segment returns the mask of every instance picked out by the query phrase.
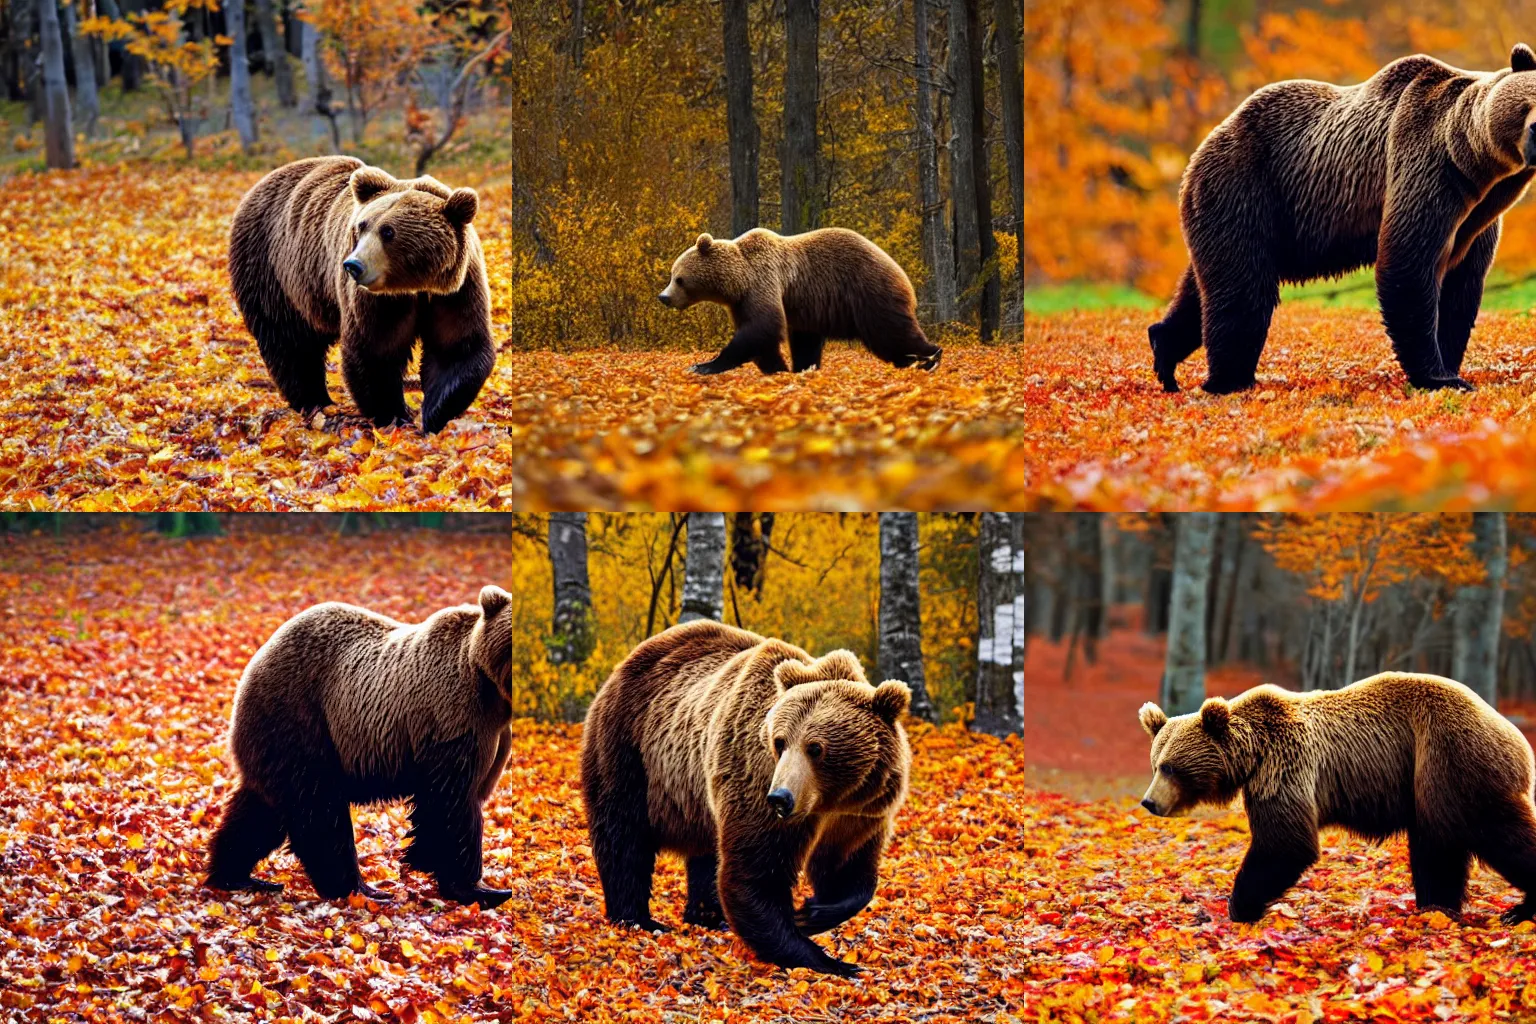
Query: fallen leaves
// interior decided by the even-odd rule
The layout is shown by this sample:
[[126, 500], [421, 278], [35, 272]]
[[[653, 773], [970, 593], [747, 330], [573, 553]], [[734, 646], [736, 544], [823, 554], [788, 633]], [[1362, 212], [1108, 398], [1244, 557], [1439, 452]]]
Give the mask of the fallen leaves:
[[1517, 504], [1536, 500], [1536, 355], [1525, 316], [1485, 313], [1473, 334], [1464, 375], [1479, 387], [1475, 393], [1409, 391], [1375, 313], [1288, 303], [1277, 310], [1254, 391], [1216, 398], [1197, 389], [1206, 369], [1200, 353], [1180, 368], [1181, 394], [1165, 395], [1153, 377], [1146, 328], [1157, 312], [1118, 311], [1027, 318], [1025, 348], [1031, 373], [1023, 389], [1026, 491], [1031, 504], [1104, 508], [1465, 508], [1475, 504]]
[[83, 510], [587, 507], [754, 508], [1004, 507], [1023, 498], [1024, 349], [948, 342], [943, 367], [931, 374], [894, 370], [853, 346], [830, 345], [822, 371], [764, 378], [751, 367], [707, 380], [687, 374], [687, 367], [713, 353], [588, 350], [578, 355], [511, 350], [510, 191], [498, 168], [443, 176], [481, 187], [483, 214], [475, 221], [486, 251], [495, 341], [504, 348], [475, 405], [439, 435], [424, 438], [415, 428], [377, 430], [358, 417], [335, 368], [328, 379], [337, 405], [306, 420], [285, 408], [234, 305], [225, 272], [228, 220], [255, 173], [119, 167], [62, 174], [17, 175], [0, 195], [0, 221], [12, 225], [12, 245], [0, 270], [0, 329], [12, 342], [0, 359], [8, 385], [0, 394], [0, 489], [11, 508]]
[[208, 835], [234, 779], [224, 747], [231, 693], [246, 660], [284, 618], [315, 600], [344, 597], [409, 620], [472, 595], [482, 580], [505, 578], [508, 538], [394, 531], [354, 538], [243, 534], [190, 542], [108, 531], [61, 539], [0, 537], [0, 1005], [10, 1012], [85, 1021], [218, 1019], [459, 1021], [476, 1020], [973, 1020], [1024, 1007], [1020, 892], [1024, 892], [1022, 745], [917, 725], [913, 787], [872, 906], [822, 940], [834, 953], [870, 968], [853, 982], [762, 965], [731, 935], [681, 925], [686, 880], [680, 861], [662, 860], [653, 912], [675, 929], [661, 936], [613, 927], [604, 917], [579, 794], [579, 727], [515, 723], [512, 757], [486, 812], [486, 877], [515, 895], [491, 913], [441, 902], [425, 879], [397, 873], [408, 821], [400, 807], [356, 812], [356, 835], [364, 876], [397, 897], [390, 903], [319, 901], [292, 856], [278, 854], [260, 873], [288, 887], [278, 897], [205, 891], [199, 884]]

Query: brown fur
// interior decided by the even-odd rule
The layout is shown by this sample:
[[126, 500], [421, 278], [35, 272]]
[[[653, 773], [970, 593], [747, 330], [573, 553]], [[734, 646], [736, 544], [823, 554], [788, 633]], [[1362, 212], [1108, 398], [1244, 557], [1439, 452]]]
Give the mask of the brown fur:
[[1522, 733], [1462, 684], [1430, 674], [1382, 673], [1339, 690], [1298, 694], [1265, 684], [1230, 701], [1208, 698], [1200, 712], [1170, 719], [1153, 703], [1142, 706], [1140, 721], [1151, 737], [1154, 778], [1142, 805], [1159, 815], [1178, 815], [1200, 804], [1227, 804], [1241, 792], [1252, 832], [1251, 846], [1236, 877], [1228, 908], [1234, 921], [1257, 921], [1318, 857], [1318, 830], [1333, 825], [1374, 840], [1406, 832], [1418, 906], [1461, 911], [1471, 857], [1479, 858], [1529, 895], [1504, 916], [1511, 923], [1536, 915], [1536, 809], [1533, 805], [1533, 754]]
[[[422, 425], [431, 434], [469, 407], [494, 366], [484, 257], [472, 222], [479, 202], [474, 189], [451, 190], [431, 176], [400, 181], [351, 157], [325, 157], [293, 162], [268, 174], [240, 202], [231, 229], [230, 273], [237, 301], [275, 383], [293, 408], [306, 413], [330, 405], [324, 372], [327, 349], [340, 339], [343, 375], [360, 412], [380, 425], [412, 422], [401, 382], [419, 336], [421, 340]], [[343, 267], [356, 259], [358, 281]]]
[[[688, 858], [688, 898], [684, 921], [718, 928], [723, 917], [756, 954], [769, 962], [847, 975], [857, 967], [832, 958], [807, 937], [849, 920], [872, 899], [881, 854], [906, 793], [910, 754], [899, 719], [911, 697], [904, 682], [870, 687], [855, 655], [837, 650], [817, 660], [795, 646], [704, 619], [672, 628], [640, 644], [614, 671], [591, 705], [583, 737], [582, 778], [593, 845], [610, 919], [660, 929], [648, 909], [655, 855], [666, 849]], [[811, 878], [816, 895], [796, 911], [791, 892], [803, 868]], [[769, 793], [792, 796], [794, 809], [786, 818], [776, 815]]]
[[753, 361], [764, 374], [786, 371], [780, 344], [788, 340], [794, 372], [819, 366], [825, 338], [858, 339], [876, 356], [896, 366], [936, 367], [943, 352], [927, 340], [916, 320], [916, 300], [910, 281], [897, 263], [871, 241], [852, 231], [832, 227], [786, 237], [759, 227], [733, 240], [717, 240], [705, 233], [674, 262], [668, 286], [659, 296], [664, 304], [680, 309], [702, 300], [728, 305], [736, 329], [732, 339], [715, 359], [692, 367], [693, 373], [719, 374]]
[[1412, 385], [1471, 389], [1459, 373], [1506, 210], [1523, 195], [1536, 164], [1536, 57], [1521, 43], [1511, 53], [1511, 68], [1489, 73], [1463, 71], [1424, 55], [1399, 58], [1359, 85], [1344, 88], [1302, 79], [1260, 88], [1209, 134], [1190, 161], [1181, 186], [1180, 208], [1191, 259], [1165, 317], [1149, 329], [1157, 375], [1167, 391], [1178, 391], [1175, 367], [1204, 342], [1210, 369], [1204, 390], [1221, 394], [1251, 387], [1281, 283], [1336, 276], [1374, 263], [1382, 317], [1400, 364]]
[[406, 865], [435, 875], [444, 898], [492, 906], [510, 893], [480, 887], [481, 806], [493, 790], [510, 752], [511, 597], [498, 587], [486, 586], [477, 604], [445, 609], [414, 626], [348, 604], [324, 603], [307, 609], [281, 626], [249, 662], [235, 694], [229, 744], [242, 778], [210, 847], [209, 884], [217, 888], [282, 888], [250, 878], [251, 869], [287, 839], [319, 893], [331, 899], [355, 891], [381, 896], [363, 883], [356, 860], [349, 806], [405, 798], [415, 800]]

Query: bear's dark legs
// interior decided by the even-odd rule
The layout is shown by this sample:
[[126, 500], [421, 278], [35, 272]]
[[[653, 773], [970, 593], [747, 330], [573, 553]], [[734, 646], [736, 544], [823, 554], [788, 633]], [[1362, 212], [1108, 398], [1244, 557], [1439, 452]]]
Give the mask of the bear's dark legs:
[[1229, 914], [1235, 922], [1257, 922], [1263, 917], [1270, 903], [1280, 898], [1317, 859], [1319, 854], [1315, 817], [1310, 810], [1298, 807], [1278, 807], [1255, 801], [1247, 807], [1252, 837], [1250, 847], [1237, 874], [1229, 901]]
[[1473, 241], [1461, 263], [1447, 273], [1441, 287], [1438, 318], [1437, 339], [1443, 365], [1447, 375], [1458, 377], [1471, 331], [1479, 311], [1486, 275], [1493, 260], [1500, 233], [1500, 224], [1496, 220]]
[[1510, 884], [1526, 893], [1524, 900], [1500, 915], [1503, 921], [1511, 925], [1536, 917], [1536, 819], [1533, 815], [1530, 800], [1517, 800], [1489, 807], [1481, 816], [1481, 824], [1472, 844], [1472, 852]]
[[1405, 186], [1400, 193], [1395, 193], [1383, 215], [1376, 268], [1377, 293], [1383, 321], [1399, 362], [1410, 383], [1419, 388], [1469, 390], [1473, 387], [1448, 368], [1440, 350], [1438, 319], [1444, 281], [1437, 267], [1437, 257], [1454, 235], [1457, 222], [1467, 213], [1455, 191], [1427, 181], [1417, 183], [1417, 190]]
[[1210, 394], [1227, 394], [1254, 387], [1256, 370], [1266, 339], [1274, 309], [1278, 302], [1278, 283], [1272, 274], [1255, 270], [1256, 277], [1237, 287], [1226, 287], [1214, 294], [1208, 291], [1202, 301], [1203, 335], [1209, 367], [1209, 375], [1202, 388]]
[[336, 339], [316, 331], [296, 314], [273, 318], [258, 310], [252, 309], [245, 314], [246, 325], [257, 340], [258, 350], [278, 390], [293, 410], [308, 414], [332, 404], [325, 377], [326, 356], [328, 348]]
[[771, 348], [763, 349], [753, 360], [758, 369], [765, 375], [787, 372], [790, 368], [784, 361], [782, 353], [778, 344], [774, 344]]
[[606, 916], [615, 923], [636, 924], [650, 931], [668, 930], [650, 916], [649, 907], [657, 851], [648, 817], [648, 785], [644, 765], [638, 750], [627, 746], [615, 753], [611, 765], [605, 766], [600, 777], [590, 767], [583, 772], [592, 849], [603, 888]]
[[881, 837], [877, 834], [844, 859], [842, 848], [829, 849], [824, 842], [813, 855], [807, 866], [807, 872], [814, 886], [814, 896], [803, 904], [796, 914], [796, 923], [803, 934], [814, 935], [837, 927], [864, 909], [874, 897], [881, 849]]
[[927, 370], [938, 368], [942, 354], [942, 348], [929, 342], [914, 316], [904, 310], [871, 307], [859, 313], [856, 324], [860, 340], [872, 354], [898, 368], [917, 367]]
[[409, 346], [402, 352], [374, 352], [343, 344], [342, 371], [350, 393], [360, 412], [380, 427], [410, 424], [414, 418], [404, 400], [403, 377], [410, 353]]
[[1202, 324], [1200, 295], [1192, 264], [1185, 269], [1178, 283], [1174, 297], [1162, 320], [1148, 327], [1148, 334], [1154, 358], [1154, 370], [1165, 392], [1177, 392], [1179, 388], [1175, 373], [1176, 367], [1200, 347], [1202, 340]]
[[789, 346], [791, 357], [790, 369], [797, 373], [820, 366], [824, 347], [824, 337], [818, 334], [802, 331], [792, 331], [789, 338]]
[[297, 805], [290, 822], [290, 847], [303, 866], [313, 886], [322, 898], [339, 899], [355, 892], [373, 899], [388, 899], [386, 895], [363, 883], [357, 859], [348, 802], [337, 793], [323, 791]]
[[797, 858], [790, 856], [790, 851], [809, 841], [809, 834], [792, 837], [781, 834], [788, 830], [769, 827], [752, 831], [722, 828], [722, 834], [755, 837], [742, 840], [743, 848], [722, 850], [719, 885], [723, 908], [732, 929], [762, 960], [787, 968], [804, 967], [820, 972], [851, 978], [860, 972], [859, 966], [836, 959], [804, 935], [795, 925], [793, 895]]
[[435, 875], [440, 859], [436, 847], [440, 844], [441, 836], [434, 833], [430, 813], [423, 808], [422, 797], [418, 796], [411, 810], [411, 826], [406, 837], [411, 840], [401, 859], [402, 866], [426, 874]]
[[731, 340], [715, 358], [707, 362], [696, 364], [690, 368], [691, 372], [702, 375], [712, 375], [727, 372], [750, 362], [766, 360], [780, 370], [786, 369], [779, 348], [786, 332], [782, 309], [776, 309], [754, 315], [745, 312], [738, 315], [738, 326]]
[[686, 862], [687, 878], [687, 899], [683, 919], [687, 923], [714, 929], [724, 928], [726, 924], [717, 889], [717, 874], [718, 860], [714, 854], [688, 857]]
[[1465, 899], [1471, 856], [1464, 844], [1435, 837], [1421, 830], [1409, 829], [1409, 856], [1417, 906], [1420, 913], [1434, 907], [1453, 914], [1460, 912]]
[[439, 894], [445, 899], [467, 904], [476, 902], [485, 910], [499, 905], [512, 896], [512, 891], [481, 886], [483, 823], [481, 808], [473, 787], [479, 782], [472, 771], [477, 762], [477, 741], [472, 734], [459, 739], [431, 746], [418, 756], [418, 785], [413, 812], [413, 833], [429, 838], [429, 845], [414, 862], [429, 864], [436, 877]]
[[476, 398], [494, 366], [495, 352], [489, 338], [476, 337], [445, 350], [435, 345], [423, 344], [421, 361], [422, 405], [422, 430], [429, 434], [438, 432], [449, 422], [463, 413]]
[[286, 830], [276, 809], [252, 791], [242, 786], [231, 795], [210, 846], [207, 883], [212, 888], [224, 890], [250, 889], [278, 893], [284, 888], [279, 884], [254, 878], [250, 875], [256, 865], [279, 847], [286, 837]]

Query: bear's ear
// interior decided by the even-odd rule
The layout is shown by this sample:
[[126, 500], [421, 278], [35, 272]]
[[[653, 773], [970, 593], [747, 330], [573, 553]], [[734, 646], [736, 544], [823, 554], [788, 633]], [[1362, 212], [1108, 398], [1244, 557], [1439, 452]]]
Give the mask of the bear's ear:
[[444, 208], [444, 213], [448, 220], [459, 226], [467, 225], [474, 219], [478, 208], [478, 193], [472, 188], [458, 188], [453, 191], [446, 201]]
[[873, 711], [888, 723], [894, 723], [910, 706], [911, 694], [909, 686], [904, 682], [889, 680], [880, 684], [875, 690], [871, 705]]
[[707, 233], [701, 233], [696, 240], [696, 246], [697, 252], [701, 255], [707, 255], [713, 245], [714, 239]]
[[837, 649], [826, 654], [813, 662], [815, 674], [821, 679], [844, 679], [861, 682], [867, 680], [857, 655], [845, 649]]
[[425, 192], [445, 200], [449, 198], [452, 190], [443, 183], [427, 174], [411, 182], [411, 189]]
[[781, 690], [786, 690], [803, 683], [820, 680], [822, 676], [816, 671], [814, 664], [792, 659], [778, 662], [774, 669], [774, 679]]
[[357, 168], [352, 174], [350, 184], [357, 205], [363, 205], [378, 195], [388, 190], [396, 183], [396, 179], [380, 168], [369, 166]]
[[1155, 737], [1160, 730], [1168, 721], [1167, 717], [1160, 707], [1153, 703], [1148, 702], [1143, 704], [1139, 710], [1139, 720], [1141, 725], [1150, 737]]
[[495, 585], [487, 585], [482, 588], [479, 597], [479, 602], [485, 618], [490, 619], [510, 604], [511, 598], [508, 592]]
[[1226, 740], [1230, 730], [1230, 705], [1221, 697], [1211, 697], [1203, 703], [1200, 714], [1202, 727], [1215, 740]]
[[1511, 51], [1510, 64], [1511, 69], [1516, 72], [1536, 70], [1536, 54], [1527, 44], [1517, 43]]

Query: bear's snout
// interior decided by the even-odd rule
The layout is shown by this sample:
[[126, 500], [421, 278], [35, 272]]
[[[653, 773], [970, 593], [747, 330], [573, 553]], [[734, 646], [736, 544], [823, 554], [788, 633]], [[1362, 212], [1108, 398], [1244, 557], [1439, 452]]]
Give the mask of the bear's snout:
[[671, 302], [665, 291], [658, 294], [658, 300], [665, 306], [669, 306], [670, 308]]
[[793, 794], [786, 788], [778, 787], [770, 791], [767, 795], [767, 800], [777, 816], [782, 819], [789, 817], [793, 812], [795, 802]]
[[1145, 798], [1139, 803], [1147, 810], [1155, 815], [1162, 816], [1162, 813], [1158, 806], [1149, 798]]
[[343, 262], [343, 268], [354, 281], [360, 281], [364, 273], [365, 268], [361, 261], [355, 258], [350, 258]]

